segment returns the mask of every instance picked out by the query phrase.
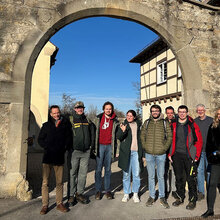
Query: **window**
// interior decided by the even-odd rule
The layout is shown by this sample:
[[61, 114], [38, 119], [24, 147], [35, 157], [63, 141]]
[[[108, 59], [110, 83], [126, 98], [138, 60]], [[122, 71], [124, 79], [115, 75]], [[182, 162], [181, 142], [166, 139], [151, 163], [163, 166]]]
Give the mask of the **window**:
[[181, 77], [182, 75], [180, 67], [178, 65], [178, 77]]
[[157, 65], [157, 84], [159, 84], [165, 82], [166, 82], [167, 78], [167, 62], [165, 62], [167, 61], [163, 62]]

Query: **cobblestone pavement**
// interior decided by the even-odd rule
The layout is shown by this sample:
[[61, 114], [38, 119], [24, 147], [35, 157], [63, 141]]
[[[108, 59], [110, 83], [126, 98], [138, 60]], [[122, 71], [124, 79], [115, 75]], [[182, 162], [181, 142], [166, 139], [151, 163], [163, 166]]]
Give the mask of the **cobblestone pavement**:
[[[170, 209], [164, 209], [160, 204], [158, 199], [152, 207], [146, 207], [145, 204], [149, 195], [148, 193], [147, 178], [147, 173], [146, 170], [142, 176], [140, 195], [141, 202], [137, 204], [134, 203], [132, 198], [126, 203], [122, 203], [121, 200], [123, 196], [122, 185], [122, 173], [117, 166], [117, 161], [113, 162], [112, 167], [112, 188], [115, 195], [115, 199], [111, 201], [107, 200], [104, 196], [100, 201], [95, 200], [94, 195], [94, 176], [95, 160], [90, 160], [89, 170], [87, 178], [86, 193], [90, 200], [90, 204], [85, 205], [77, 203], [74, 207], [70, 207], [70, 211], [67, 213], [61, 213], [56, 210], [55, 199], [55, 182], [53, 174], [51, 177], [50, 192], [50, 210], [47, 215], [43, 216], [39, 214], [41, 207], [41, 198], [40, 194], [41, 184], [41, 167], [42, 153], [30, 153], [28, 157], [28, 168], [27, 177], [33, 190], [33, 194], [34, 198], [30, 201], [26, 202], [21, 202], [13, 198], [9, 199], [0, 199], [0, 219], [6, 220], [17, 219], [27, 220], [50, 219], [54, 220], [59, 219], [66, 220], [64, 219], [95, 220], [102, 220], [140, 219], [152, 219], [156, 220], [163, 219], [202, 219], [198, 217], [206, 211], [206, 201], [204, 200], [197, 202], [197, 207], [192, 211], [188, 211], [185, 207], [187, 204], [187, 198], [184, 203], [184, 204], [179, 207], [174, 207], [170, 204], [175, 200], [170, 196], [168, 198], [168, 202], [171, 206]], [[215, 205], [215, 217], [210, 219], [220, 219], [220, 197], [218, 192]], [[67, 180], [67, 172], [64, 173], [64, 203], [66, 202]], [[67, 167], [65, 165], [65, 171], [67, 171]]]

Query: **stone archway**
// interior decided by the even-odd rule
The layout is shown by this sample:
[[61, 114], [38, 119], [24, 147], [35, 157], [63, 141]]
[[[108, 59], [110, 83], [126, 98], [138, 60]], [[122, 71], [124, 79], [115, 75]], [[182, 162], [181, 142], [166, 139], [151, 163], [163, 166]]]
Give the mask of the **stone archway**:
[[[191, 110], [196, 104], [202, 102], [211, 109], [215, 108], [219, 99], [219, 87], [218, 80], [219, 68], [218, 64], [220, 59], [218, 53], [220, 33], [218, 8], [213, 7], [198, 3], [193, 0], [187, 1], [157, 0], [159, 1], [129, 0], [120, 1], [118, 0], [94, 0], [90, 1], [84, 0], [66, 1], [66, 3], [58, 3], [59, 1], [44, 0], [39, 2], [34, 1], [19, 1], [14, 5], [7, 3], [1, 3], [0, 7], [7, 9], [6, 20], [11, 15], [9, 22], [2, 23], [3, 34], [0, 34], [2, 41], [4, 58], [1, 57], [0, 82], [0, 104], [5, 106], [2, 111], [7, 111], [6, 117], [9, 121], [8, 128], [8, 132], [6, 136], [7, 141], [0, 143], [2, 148], [6, 149], [4, 164], [5, 169], [0, 178], [2, 185], [0, 188], [0, 196], [16, 196], [18, 191], [19, 184], [25, 182], [27, 151], [27, 145], [25, 141], [28, 136], [28, 119], [30, 104], [31, 78], [35, 61], [38, 55], [45, 44], [53, 34], [66, 25], [77, 20], [93, 16], [107, 16], [117, 18], [130, 20], [141, 24], [151, 29], [161, 36], [171, 47], [179, 62], [182, 70], [184, 83], [184, 100]], [[19, 187], [24, 194], [28, 191], [24, 184], [24, 188]], [[14, 33], [19, 33], [16, 43], [14, 37]], [[8, 49], [10, 53], [5, 53]]]

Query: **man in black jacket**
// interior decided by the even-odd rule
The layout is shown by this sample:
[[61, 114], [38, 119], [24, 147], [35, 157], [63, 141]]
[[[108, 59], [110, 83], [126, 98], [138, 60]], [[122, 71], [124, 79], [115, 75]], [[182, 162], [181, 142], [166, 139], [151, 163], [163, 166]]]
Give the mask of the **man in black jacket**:
[[40, 212], [43, 215], [47, 213], [48, 211], [49, 198], [48, 185], [49, 176], [52, 168], [54, 169], [56, 178], [56, 198], [57, 210], [62, 212], [66, 212], [69, 210], [62, 204], [63, 196], [63, 180], [64, 158], [64, 154], [67, 149], [72, 147], [72, 136], [71, 125], [69, 121], [60, 115], [60, 108], [56, 105], [50, 106], [50, 114], [48, 122], [44, 123], [41, 129], [39, 134], [38, 141], [39, 145], [44, 148], [43, 163], [43, 169], [42, 174], [43, 178], [42, 185], [42, 208]]
[[90, 201], [83, 195], [85, 187], [88, 168], [91, 148], [94, 148], [95, 138], [95, 128], [92, 122], [88, 119], [86, 117], [84, 113], [84, 103], [80, 101], [75, 103], [72, 122], [73, 138], [73, 151], [70, 152], [68, 156], [70, 161], [69, 165], [69, 169], [68, 194], [69, 198], [68, 203], [70, 206], [75, 204], [75, 200], [84, 204], [86, 204]]

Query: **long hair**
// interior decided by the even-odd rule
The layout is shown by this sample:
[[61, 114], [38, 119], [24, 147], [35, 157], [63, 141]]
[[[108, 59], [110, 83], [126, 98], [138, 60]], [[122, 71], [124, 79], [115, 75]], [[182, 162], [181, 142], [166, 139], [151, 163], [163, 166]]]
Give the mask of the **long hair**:
[[219, 125], [218, 112], [219, 110], [220, 112], [220, 107], [218, 108], [217, 109], [215, 113], [215, 115], [213, 121], [212, 128], [217, 128]]

